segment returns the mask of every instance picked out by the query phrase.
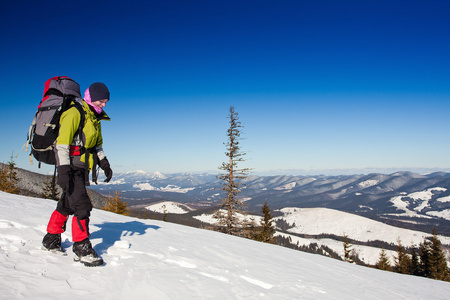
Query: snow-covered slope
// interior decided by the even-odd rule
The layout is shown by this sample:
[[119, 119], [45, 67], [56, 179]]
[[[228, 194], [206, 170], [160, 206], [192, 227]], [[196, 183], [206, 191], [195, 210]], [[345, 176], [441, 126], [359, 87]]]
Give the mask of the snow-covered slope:
[[[405, 229], [392, 226], [360, 216], [335, 210], [324, 208], [300, 208], [288, 207], [280, 210], [283, 214], [282, 218], [289, 224], [295, 224], [295, 226], [288, 231], [294, 233], [314, 235], [329, 234], [340, 236], [346, 235], [351, 239], [363, 242], [380, 240], [389, 243], [397, 244], [399, 238], [405, 246], [410, 246], [412, 243], [417, 245], [423, 241], [425, 237], [430, 237], [428, 233]], [[450, 237], [442, 236], [438, 236], [443, 244], [450, 245]]]
[[450, 284], [446, 282], [382, 271], [350, 264], [320, 256], [213, 232], [154, 220], [141, 220], [98, 210], [93, 211], [91, 222], [92, 242], [96, 251], [104, 258], [105, 266], [95, 268], [88, 268], [72, 260], [70, 236], [70, 223], [67, 233], [63, 234], [63, 245], [68, 251], [68, 256], [60, 256], [41, 250], [40, 242], [45, 232], [48, 219], [55, 206], [55, 201], [12, 195], [0, 192], [0, 292], [2, 299], [78, 299], [85, 297], [96, 299], [399, 299], [448, 299]]
[[[282, 219], [293, 227], [288, 230], [290, 233], [312, 235], [324, 235], [347, 236], [349, 239], [362, 242], [375, 241], [377, 240], [389, 243], [396, 244], [400, 240], [403, 245], [408, 247], [413, 244], [417, 246], [430, 234], [423, 232], [405, 229], [389, 225], [353, 214], [325, 208], [300, 208], [288, 207], [280, 210], [284, 215], [274, 219]], [[316, 243], [320, 246], [324, 245], [330, 248], [337, 253], [343, 258], [344, 254], [343, 242], [327, 238], [301, 238], [293, 235], [281, 233], [276, 234], [286, 237], [290, 237], [294, 244], [305, 245]], [[378, 260], [381, 252], [381, 248], [353, 244], [352, 248], [364, 263], [374, 265]], [[397, 255], [396, 251], [385, 250], [392, 265]], [[439, 238], [443, 245], [450, 245], [450, 237], [440, 235]]]
[[[326, 235], [332, 235], [340, 237], [347, 236], [349, 239], [361, 242], [378, 241], [395, 244], [400, 240], [402, 244], [408, 247], [413, 244], [417, 246], [427, 237], [431, 236], [430, 234], [423, 232], [405, 229], [389, 225], [353, 214], [325, 208], [304, 208], [289, 207], [278, 210], [284, 215], [274, 218], [274, 221], [278, 220], [282, 220], [292, 227], [288, 230], [289, 233], [276, 232], [277, 235], [291, 239], [293, 244], [304, 245], [308, 245], [315, 243], [321, 246], [327, 246], [343, 258], [344, 258], [344, 251], [343, 242], [329, 238], [301, 238], [294, 234], [301, 234], [313, 236]], [[364, 263], [374, 265], [379, 258], [382, 248], [354, 244], [352, 248]], [[213, 214], [203, 214], [193, 217], [203, 222], [210, 224], [216, 224], [217, 220], [213, 218]], [[386, 250], [387, 254], [392, 265], [397, 255], [396, 251]], [[450, 237], [439, 235], [440, 242], [445, 245], [450, 245]], [[261, 216], [248, 215], [240, 219], [254, 219], [259, 225]]]

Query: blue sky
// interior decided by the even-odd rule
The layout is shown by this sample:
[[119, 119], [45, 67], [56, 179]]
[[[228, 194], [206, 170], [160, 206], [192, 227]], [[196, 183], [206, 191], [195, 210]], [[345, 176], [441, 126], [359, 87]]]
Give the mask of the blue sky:
[[[247, 153], [244, 167], [254, 168], [254, 172], [290, 173], [293, 168], [325, 173], [330, 169], [450, 169], [450, 24], [450, 1], [324, 1], [210, 1], [23, 1], [17, 0], [0, 3], [0, 97], [3, 107], [0, 120], [2, 127], [1, 161], [8, 161], [13, 151], [16, 155], [26, 140], [26, 134], [42, 95], [44, 83], [48, 78], [59, 75], [73, 77], [84, 91], [93, 81], [105, 82], [111, 91], [111, 100], [105, 109], [113, 121], [103, 124], [104, 148], [115, 172], [121, 172], [139, 169], [164, 173], [214, 171], [226, 160], [225, 149], [228, 109], [233, 104], [244, 126], [242, 147]], [[28, 155], [24, 150], [14, 159], [19, 167], [41, 172], [52, 169], [29, 166]]]

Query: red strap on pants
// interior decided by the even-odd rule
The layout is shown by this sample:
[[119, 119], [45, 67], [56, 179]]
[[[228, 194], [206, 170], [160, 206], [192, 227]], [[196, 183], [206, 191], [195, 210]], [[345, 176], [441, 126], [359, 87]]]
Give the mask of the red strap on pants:
[[89, 230], [88, 226], [89, 222], [89, 219], [78, 220], [76, 216], [73, 216], [72, 221], [72, 236], [73, 242], [79, 242], [89, 237]]
[[47, 227], [47, 232], [51, 234], [60, 234], [64, 232], [65, 228], [66, 222], [68, 218], [66, 215], [62, 215], [62, 214], [55, 210], [52, 214]]

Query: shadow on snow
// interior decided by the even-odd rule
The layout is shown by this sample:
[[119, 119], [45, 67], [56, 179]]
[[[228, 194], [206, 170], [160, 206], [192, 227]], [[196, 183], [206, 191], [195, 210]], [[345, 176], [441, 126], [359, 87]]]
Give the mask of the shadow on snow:
[[132, 236], [136, 234], [141, 235], [145, 234], [147, 229], [152, 229], [157, 230], [160, 228], [159, 226], [151, 225], [136, 221], [129, 221], [131, 222], [117, 223], [111, 223], [95, 224], [94, 226], [98, 227], [101, 229], [92, 233], [90, 239], [102, 239], [102, 242], [94, 246], [97, 253], [105, 253], [109, 247], [113, 246], [116, 241], [120, 241], [122, 236]]

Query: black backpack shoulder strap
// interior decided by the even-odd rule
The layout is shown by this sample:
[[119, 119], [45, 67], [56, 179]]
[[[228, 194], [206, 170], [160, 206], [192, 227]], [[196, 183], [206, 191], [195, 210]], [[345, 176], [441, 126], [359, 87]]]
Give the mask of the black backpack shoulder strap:
[[[86, 155], [85, 162], [85, 185], [88, 186], [90, 185], [89, 180], [89, 156], [92, 152], [94, 155], [94, 166], [92, 172], [92, 179], [97, 185], [97, 176], [95, 168], [97, 164], [96, 159], [96, 154], [93, 149], [88, 149], [83, 146], [83, 150], [82, 150], [85, 154]], [[81, 117], [79, 126], [76, 134], [78, 134], [81, 141], [82, 139], [82, 135], [85, 122], [86, 118], [86, 113], [82, 106], [83, 105], [78, 102], [74, 101], [70, 106], [71, 108], [72, 106], [77, 108], [79, 112]]]
[[80, 114], [80, 124], [78, 128], [77, 133], [80, 137], [80, 140], [82, 136], [81, 135], [84, 127], [86, 115], [86, 113], [83, 108], [81, 104], [75, 101], [73, 101], [69, 107], [69, 108], [76, 107]]

